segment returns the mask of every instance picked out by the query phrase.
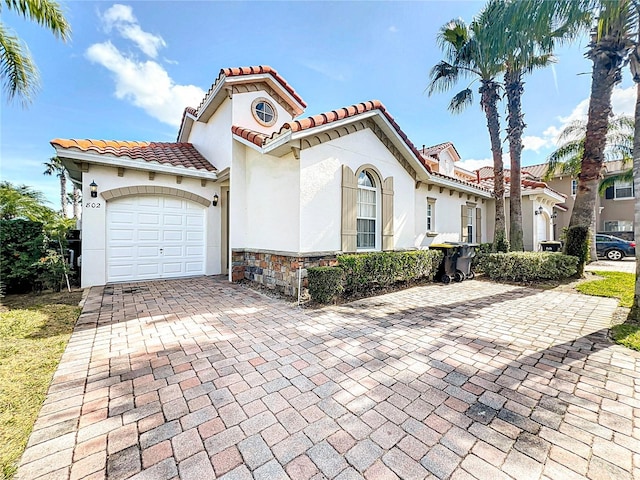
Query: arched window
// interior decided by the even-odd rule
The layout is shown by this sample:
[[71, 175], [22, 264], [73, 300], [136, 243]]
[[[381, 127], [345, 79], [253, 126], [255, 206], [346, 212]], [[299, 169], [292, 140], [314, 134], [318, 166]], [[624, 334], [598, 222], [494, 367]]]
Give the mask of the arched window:
[[357, 249], [362, 250], [374, 250], [379, 249], [378, 231], [379, 229], [379, 186], [371, 173], [365, 170], [360, 173], [357, 183], [358, 187], [357, 196]]

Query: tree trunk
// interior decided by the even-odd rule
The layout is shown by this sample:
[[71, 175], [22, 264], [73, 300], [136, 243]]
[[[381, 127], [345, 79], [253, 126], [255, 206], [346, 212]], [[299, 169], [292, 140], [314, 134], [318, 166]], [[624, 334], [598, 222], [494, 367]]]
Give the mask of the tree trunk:
[[66, 173], [63, 169], [59, 174], [60, 181], [61, 209], [61, 213], [64, 219], [66, 216], [67, 194], [66, 189], [67, 191], [66, 185], [67, 181], [66, 177]]
[[[598, 187], [604, 155], [604, 150], [606, 143], [606, 135], [610, 116], [612, 112], [611, 97], [613, 88], [621, 79], [621, 72], [622, 58], [606, 55], [599, 51], [595, 53], [588, 55], [593, 61], [591, 93], [588, 114], [583, 157], [581, 161], [581, 169], [578, 179], [577, 191], [570, 221], [570, 227], [580, 225], [590, 227], [593, 220], [598, 192]], [[590, 52], [594, 52], [594, 40]]]
[[634, 132], [633, 157], [634, 191], [636, 192], [634, 200], [634, 238], [636, 245], [636, 268], [634, 298], [633, 303], [629, 317], [636, 321], [640, 321], [640, 195], [638, 194], [640, 191], [640, 45], [637, 45], [632, 54], [630, 60], [631, 69], [636, 87], [635, 121]]
[[73, 188], [73, 218], [77, 220], [79, 218], [80, 214], [80, 198], [81, 190], [74, 183]]
[[508, 70], [505, 74], [505, 89], [507, 97], [508, 115], [508, 121], [507, 136], [509, 141], [510, 161], [510, 238], [511, 251], [524, 251], [523, 237], [521, 193], [521, 167], [522, 137], [525, 125], [521, 114], [521, 97], [524, 90], [524, 84], [522, 80], [522, 72]]
[[504, 169], [500, 136], [499, 116], [497, 106], [499, 99], [497, 83], [492, 82], [483, 82], [479, 92], [481, 95], [481, 103], [487, 119], [487, 126], [489, 133], [493, 160], [494, 180], [495, 216], [495, 223], [493, 251], [496, 251], [496, 247], [500, 248], [501, 244], [504, 245], [506, 238], [506, 228], [504, 198]]

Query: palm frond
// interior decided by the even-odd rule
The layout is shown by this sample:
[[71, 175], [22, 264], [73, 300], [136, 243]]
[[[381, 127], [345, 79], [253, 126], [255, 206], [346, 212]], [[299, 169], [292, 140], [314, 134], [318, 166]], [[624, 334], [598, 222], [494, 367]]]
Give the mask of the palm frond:
[[430, 80], [427, 89], [428, 94], [430, 97], [433, 93], [440, 92], [444, 92], [449, 90], [457, 83], [461, 76], [461, 72], [459, 68], [445, 61], [439, 61], [431, 70], [429, 76]]
[[454, 114], [457, 114], [461, 112], [473, 103], [473, 93], [470, 88], [466, 88], [454, 96], [451, 101], [448, 108], [449, 111]]
[[71, 28], [64, 15], [60, 6], [57, 2], [50, 0], [3, 0], [7, 8], [14, 11], [18, 14], [49, 29], [54, 35], [64, 41], [68, 40], [71, 32]]
[[30, 103], [32, 97], [39, 85], [39, 76], [37, 68], [33, 62], [26, 46], [22, 44], [18, 38], [0, 22], [0, 75], [3, 84], [2, 87], [6, 94], [9, 102], [19, 96], [23, 105]]
[[619, 173], [614, 175], [608, 176], [601, 180], [598, 186], [598, 191], [599, 195], [603, 196], [607, 188], [614, 187], [617, 182], [633, 182], [634, 179], [633, 170], [632, 168]]

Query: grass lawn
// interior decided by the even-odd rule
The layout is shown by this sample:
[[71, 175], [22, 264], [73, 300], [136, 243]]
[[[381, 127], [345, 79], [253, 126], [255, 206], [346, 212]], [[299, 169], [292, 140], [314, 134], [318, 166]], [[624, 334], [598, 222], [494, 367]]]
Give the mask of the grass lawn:
[[39, 295], [7, 295], [0, 306], [0, 479], [12, 478], [44, 399], [53, 374], [59, 362], [81, 309], [77, 306], [81, 298], [81, 291], [69, 293], [46, 293]]
[[[597, 296], [614, 297], [620, 299], [620, 306], [630, 308], [633, 303], [635, 280], [635, 274], [630, 273], [616, 272], [596, 271], [595, 274], [604, 278], [602, 279], [581, 283], [576, 287], [578, 291], [585, 294]], [[640, 324], [634, 322], [628, 321], [624, 323], [612, 327], [612, 335], [615, 341], [622, 345], [635, 350], [640, 351]]]

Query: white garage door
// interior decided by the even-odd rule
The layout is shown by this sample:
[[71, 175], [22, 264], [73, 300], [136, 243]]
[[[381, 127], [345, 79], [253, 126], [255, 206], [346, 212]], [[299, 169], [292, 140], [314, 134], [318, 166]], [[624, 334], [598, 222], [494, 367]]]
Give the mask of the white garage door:
[[107, 203], [107, 282], [115, 282], [198, 275], [205, 274], [205, 210], [203, 206], [183, 199], [165, 196], [142, 196], [123, 197]]

